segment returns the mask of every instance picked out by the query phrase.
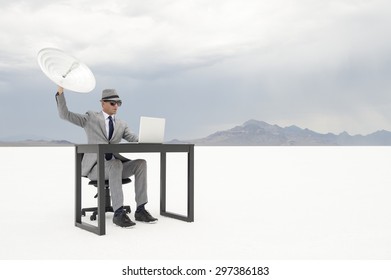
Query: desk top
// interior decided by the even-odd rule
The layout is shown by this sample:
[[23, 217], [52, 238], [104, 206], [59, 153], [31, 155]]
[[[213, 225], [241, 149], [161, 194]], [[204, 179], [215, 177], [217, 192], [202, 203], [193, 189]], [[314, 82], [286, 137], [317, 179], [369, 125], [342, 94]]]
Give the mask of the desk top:
[[75, 145], [77, 153], [112, 153], [141, 152], [192, 152], [194, 148], [194, 144], [161, 144], [143, 143], [134, 142], [130, 143], [108, 144], [81, 144]]

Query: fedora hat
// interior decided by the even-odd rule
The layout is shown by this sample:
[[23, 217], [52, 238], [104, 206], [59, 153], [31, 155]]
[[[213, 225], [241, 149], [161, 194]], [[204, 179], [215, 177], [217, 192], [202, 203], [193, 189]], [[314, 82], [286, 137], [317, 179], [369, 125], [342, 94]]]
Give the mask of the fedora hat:
[[118, 95], [115, 89], [104, 89], [102, 92], [102, 97], [101, 101], [121, 101], [121, 100]]

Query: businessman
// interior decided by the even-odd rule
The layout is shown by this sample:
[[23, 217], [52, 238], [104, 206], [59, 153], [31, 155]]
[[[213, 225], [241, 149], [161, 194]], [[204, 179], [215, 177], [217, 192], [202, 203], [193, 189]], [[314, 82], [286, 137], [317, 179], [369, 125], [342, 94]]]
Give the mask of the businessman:
[[[138, 142], [138, 136], [132, 133], [125, 122], [117, 118], [116, 114], [122, 103], [115, 89], [105, 89], [102, 93], [101, 104], [102, 110], [98, 112], [89, 111], [85, 114], [81, 114], [70, 112], [67, 107], [63, 88], [59, 86], [56, 95], [57, 106], [60, 117], [74, 124], [84, 128], [87, 136], [88, 144], [118, 144], [123, 139], [129, 142]], [[122, 187], [122, 178], [126, 178], [135, 175], [135, 197], [137, 208], [135, 215], [136, 221], [151, 223], [158, 221], [145, 209], [145, 205], [148, 201], [147, 194], [147, 168], [146, 161], [141, 159], [134, 160], [130, 160], [120, 155], [121, 154], [105, 154], [105, 179], [109, 181], [113, 208], [115, 210], [113, 218], [113, 223], [121, 227], [131, 227], [135, 225], [123, 209], [124, 199]], [[82, 175], [92, 180], [97, 180], [97, 155], [92, 153], [85, 153], [82, 162]]]

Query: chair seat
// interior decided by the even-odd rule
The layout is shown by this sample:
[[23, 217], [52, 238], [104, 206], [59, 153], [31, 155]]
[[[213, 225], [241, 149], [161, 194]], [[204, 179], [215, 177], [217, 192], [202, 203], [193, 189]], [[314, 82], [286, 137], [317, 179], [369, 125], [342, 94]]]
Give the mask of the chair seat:
[[[125, 178], [123, 179], [122, 180], [122, 184], [127, 184], [131, 182], [131, 179], [129, 178]], [[96, 180], [89, 180], [91, 181], [87, 184], [90, 185], [94, 185], [96, 187], [98, 183], [98, 181]], [[108, 186], [109, 183], [108, 180], [105, 180], [105, 186]]]

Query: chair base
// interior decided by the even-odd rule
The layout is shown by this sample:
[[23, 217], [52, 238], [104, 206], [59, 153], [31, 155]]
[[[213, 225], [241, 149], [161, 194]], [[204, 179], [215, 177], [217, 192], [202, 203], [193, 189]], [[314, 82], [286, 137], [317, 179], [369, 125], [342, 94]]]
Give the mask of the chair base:
[[[105, 212], [114, 212], [114, 210], [112, 206], [111, 205], [111, 198], [110, 193], [109, 184], [108, 180], [105, 180], [105, 203], [106, 207], [105, 208]], [[92, 207], [88, 208], [82, 208], [81, 211], [82, 216], [86, 216], [86, 212], [92, 212], [92, 216], [91, 214], [90, 219], [92, 221], [96, 220], [96, 216], [98, 215], [97, 211], [97, 207]], [[122, 179], [122, 184], [127, 184], [131, 182], [131, 178], [124, 178], [126, 179]], [[97, 188], [97, 181], [95, 180], [91, 180], [88, 185], [92, 185]], [[123, 206], [124, 210], [125, 208], [126, 213], [131, 213], [131, 209], [130, 206]], [[98, 198], [98, 194], [97, 193], [94, 198]]]
[[[98, 208], [96, 207], [91, 207], [89, 208], [83, 208], [81, 212], [82, 216], [86, 216], [86, 212], [92, 212], [90, 219], [91, 221], [95, 221], [98, 214]], [[114, 210], [112, 206], [109, 206], [105, 208], [105, 212], [114, 212]], [[123, 207], [126, 212], [127, 213], [131, 213], [131, 209], [130, 206], [123, 206]]]

